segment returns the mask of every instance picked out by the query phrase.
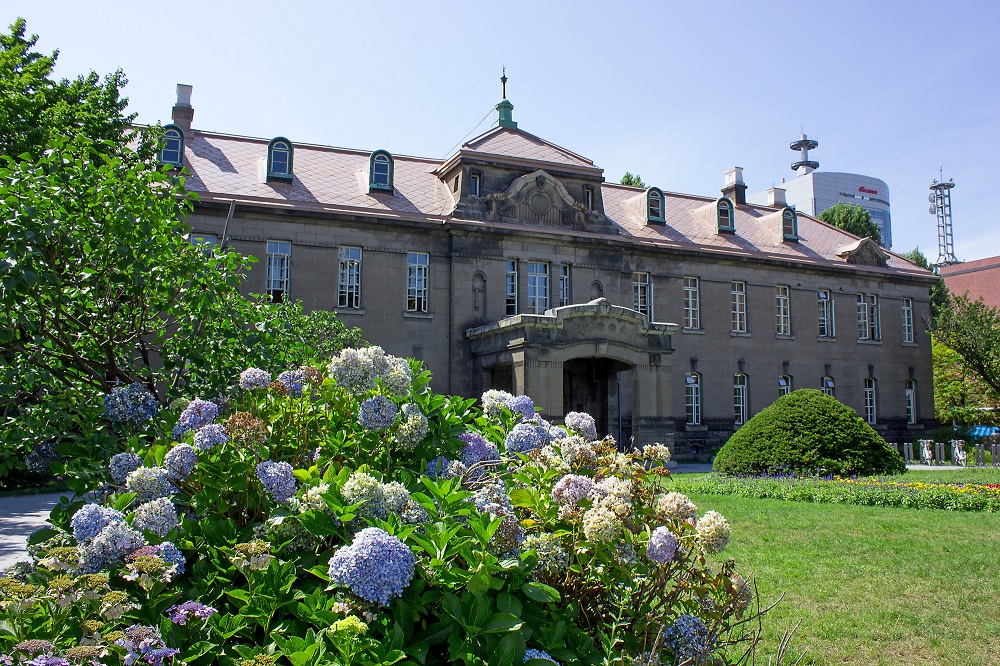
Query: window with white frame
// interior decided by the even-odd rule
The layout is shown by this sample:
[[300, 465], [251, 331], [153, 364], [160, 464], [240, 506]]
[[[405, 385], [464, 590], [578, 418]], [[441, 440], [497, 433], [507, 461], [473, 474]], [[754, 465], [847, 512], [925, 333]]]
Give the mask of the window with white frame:
[[534, 314], [542, 314], [548, 309], [549, 297], [549, 264], [544, 262], [529, 262], [527, 266], [527, 312]]
[[777, 285], [775, 292], [776, 320], [776, 335], [791, 335], [790, 318], [790, 287], [786, 285]]
[[558, 302], [558, 306], [562, 307], [570, 304], [570, 264], [559, 264]]
[[864, 413], [865, 421], [870, 424], [874, 424], [877, 422], [876, 401], [876, 379], [869, 377], [864, 380]]
[[517, 291], [518, 285], [518, 268], [516, 260], [506, 260], [505, 288], [505, 313], [507, 316], [516, 315], [518, 310], [518, 295]]
[[283, 241], [267, 241], [267, 260], [266, 291], [272, 302], [278, 303], [283, 302], [286, 297], [289, 288], [291, 243]]
[[729, 199], [724, 197], [717, 201], [717, 231], [735, 231], [733, 205]]
[[338, 293], [338, 307], [343, 308], [357, 309], [361, 308], [361, 283], [362, 251], [361, 247], [343, 246], [339, 250]]
[[214, 247], [219, 245], [219, 237], [213, 234], [204, 234], [195, 232], [190, 235], [190, 242], [196, 246], [205, 246]]
[[268, 179], [273, 179], [289, 181], [292, 177], [292, 147], [290, 142], [282, 137], [279, 137], [271, 140], [268, 148], [267, 165], [268, 166], [267, 173]]
[[822, 393], [826, 395], [831, 397], [835, 397], [835, 386], [834, 379], [830, 376], [823, 376], [821, 379], [821, 389]]
[[743, 333], [747, 332], [746, 286], [746, 283], [742, 281], [731, 281], [731, 332]]
[[916, 395], [915, 380], [906, 380], [904, 386], [905, 404], [906, 422], [909, 424], [916, 424]]
[[686, 423], [689, 425], [700, 425], [702, 408], [701, 397], [701, 375], [698, 373], [689, 373], [685, 375], [685, 405]]
[[587, 210], [595, 210], [595, 191], [594, 187], [590, 186], [584, 186], [585, 200], [585, 205]]
[[792, 377], [788, 374], [779, 376], [778, 381], [778, 396], [780, 397], [789, 394], [792, 390]]
[[386, 151], [382, 150], [373, 152], [370, 158], [369, 173], [369, 189], [379, 190], [393, 192], [393, 178], [394, 164], [392, 156]]
[[835, 317], [834, 302], [830, 290], [820, 289], [818, 292], [818, 336], [824, 338], [831, 338], [835, 337]]
[[160, 161], [165, 164], [170, 164], [176, 166], [182, 166], [183, 162], [184, 146], [184, 137], [182, 131], [178, 128], [174, 126], [168, 126], [165, 130], [163, 136], [163, 147], [160, 154]]
[[663, 200], [663, 193], [657, 188], [650, 188], [647, 193], [647, 205], [648, 221], [664, 221]]
[[798, 240], [797, 231], [797, 214], [790, 208], [785, 208], [782, 213], [782, 234], [784, 240]]
[[652, 287], [650, 279], [650, 274], [647, 272], [637, 272], [633, 274], [632, 284], [633, 290], [633, 309], [648, 316], [652, 320]]
[[700, 289], [699, 278], [695, 277], [684, 277], [683, 282], [684, 327], [688, 329], [700, 329]]
[[470, 174], [470, 196], [480, 196], [480, 176], [477, 174]]
[[733, 382], [733, 399], [734, 419], [737, 426], [741, 425], [747, 421], [748, 413], [748, 388], [747, 375], [741, 373], [734, 375]]
[[902, 341], [905, 343], [912, 343], [915, 339], [913, 302], [911, 298], [902, 298]]
[[857, 294], [857, 307], [858, 339], [876, 341], [881, 339], [880, 318], [880, 308], [877, 294]]
[[407, 252], [407, 311], [426, 313], [428, 309], [429, 253]]

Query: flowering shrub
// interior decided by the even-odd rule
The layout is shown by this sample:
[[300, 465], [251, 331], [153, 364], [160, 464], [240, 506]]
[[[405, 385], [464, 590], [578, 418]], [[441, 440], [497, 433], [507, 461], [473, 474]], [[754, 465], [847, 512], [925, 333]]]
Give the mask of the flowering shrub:
[[325, 379], [313, 368], [299, 367], [274, 380], [250, 367], [237, 379], [241, 392], [218, 404], [196, 399], [158, 412], [140, 431], [127, 434], [127, 447], [92, 486], [100, 502], [68, 501], [53, 513], [52, 526], [30, 539], [31, 564], [11, 568], [0, 582], [0, 662], [174, 665], [283, 666], [426, 664], [670, 664], [724, 664], [756, 643], [762, 610], [732, 561], [712, 569], [704, 556], [722, 551], [730, 538], [730, 524], [713, 510], [700, 515], [687, 497], [668, 490], [668, 449], [658, 445], [623, 454], [612, 438], [597, 440], [592, 417], [576, 412], [560, 427], [539, 417], [530, 398], [489, 390], [479, 411], [473, 401], [432, 394], [418, 365], [371, 348], [344, 350], [331, 361]]

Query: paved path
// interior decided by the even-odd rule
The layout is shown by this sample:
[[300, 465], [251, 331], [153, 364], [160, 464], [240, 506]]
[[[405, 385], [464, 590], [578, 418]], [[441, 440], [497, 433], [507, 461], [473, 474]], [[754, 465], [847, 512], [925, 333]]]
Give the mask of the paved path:
[[36, 530], [44, 526], [51, 510], [58, 502], [63, 493], [29, 495], [0, 498], [0, 571], [16, 562], [29, 559], [25, 551], [28, 536]]

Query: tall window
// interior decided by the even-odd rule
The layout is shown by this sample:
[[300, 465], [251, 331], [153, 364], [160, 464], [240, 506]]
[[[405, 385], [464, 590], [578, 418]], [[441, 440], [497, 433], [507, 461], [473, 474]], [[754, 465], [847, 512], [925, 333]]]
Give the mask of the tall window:
[[268, 150], [268, 170], [267, 177], [270, 179], [285, 180], [291, 180], [292, 174], [292, 152], [291, 143], [283, 138], [279, 137], [272, 140], [269, 145]]
[[361, 283], [362, 249], [358, 247], [344, 246], [339, 249], [339, 258], [338, 307], [356, 309], [361, 307]]
[[374, 190], [393, 191], [393, 157], [386, 151], [380, 150], [373, 153], [370, 159], [370, 171], [369, 188]]
[[414, 312], [428, 312], [428, 306], [429, 254], [410, 252], [407, 255], [407, 311]]
[[517, 295], [518, 281], [518, 269], [516, 260], [507, 260], [506, 265], [505, 288], [505, 313], [507, 316], [516, 315], [518, 310], [518, 299]]
[[876, 379], [868, 377], [864, 381], [864, 411], [866, 423], [875, 424], [877, 419], [876, 406]]
[[562, 307], [570, 304], [570, 264], [559, 264], [558, 306]]
[[685, 405], [686, 423], [689, 425], [701, 425], [701, 375], [697, 373], [690, 373], [685, 375]]
[[663, 195], [661, 191], [657, 188], [650, 188], [647, 193], [647, 206], [648, 220], [661, 222], [664, 220]]
[[908, 424], [916, 424], [916, 405], [915, 384], [915, 380], [906, 380], [904, 386], [906, 420]]
[[731, 231], [735, 230], [733, 204], [728, 198], [720, 198], [717, 203], [717, 227], [719, 231]]
[[789, 394], [792, 390], [792, 377], [789, 375], [781, 375], [778, 379], [778, 396], [780, 397]]
[[857, 294], [857, 310], [858, 334], [859, 340], [881, 340], [880, 317], [880, 310], [878, 296], [874, 294]]
[[797, 231], [797, 216], [794, 210], [790, 208], [785, 208], [782, 213], [782, 232], [784, 240], [798, 240]]
[[776, 319], [776, 334], [781, 335], [791, 335], [790, 318], [790, 287], [786, 285], [777, 285], [775, 293]]
[[477, 174], [470, 174], [470, 196], [479, 196], [480, 192], [480, 176]]
[[732, 332], [736, 332], [743, 333], [747, 332], [746, 290], [746, 283], [742, 281], [731, 281], [731, 328]]
[[904, 343], [910, 343], [914, 342], [914, 316], [912, 299], [908, 298], [903, 298], [902, 303], [902, 337]]
[[700, 295], [699, 278], [695, 277], [685, 277], [683, 282], [684, 298], [684, 327], [690, 329], [700, 329]]
[[171, 164], [177, 166], [182, 166], [183, 160], [184, 137], [180, 129], [174, 126], [168, 126], [165, 130], [163, 136], [163, 147], [160, 156], [160, 161], [165, 164]]
[[741, 425], [746, 422], [748, 414], [747, 374], [735, 374], [733, 380], [733, 398], [734, 418], [736, 425]]
[[834, 301], [829, 290], [818, 290], [818, 337], [831, 338], [835, 337], [835, 322]]
[[291, 243], [280, 241], [267, 241], [267, 263], [266, 290], [270, 297], [272, 302], [278, 303], [283, 302], [289, 288]]
[[542, 314], [548, 309], [549, 297], [549, 264], [542, 262], [528, 262], [527, 269], [527, 312], [535, 314]]
[[823, 376], [821, 379], [821, 391], [826, 395], [831, 397], [835, 397], [835, 384], [833, 378], [829, 376]]
[[637, 272], [633, 274], [632, 286], [633, 288], [633, 309], [648, 316], [652, 320], [652, 306], [650, 274], [647, 272]]
[[585, 200], [585, 205], [587, 210], [595, 210], [595, 191], [594, 187], [590, 186], [584, 186]]

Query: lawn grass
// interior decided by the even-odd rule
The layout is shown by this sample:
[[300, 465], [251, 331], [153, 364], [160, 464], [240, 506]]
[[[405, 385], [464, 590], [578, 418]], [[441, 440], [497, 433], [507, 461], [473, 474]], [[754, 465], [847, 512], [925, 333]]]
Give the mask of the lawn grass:
[[940, 470], [928, 467], [927, 469], [909, 470], [903, 475], [896, 478], [906, 481], [914, 481], [930, 483], [966, 483], [989, 484], [1000, 484], [1000, 468], [984, 467], [970, 467], [965, 469], [951, 470]]
[[727, 517], [733, 528], [732, 542], [720, 558], [735, 557], [740, 572], [755, 573], [762, 600], [774, 600], [784, 593], [784, 598], [767, 619], [760, 654], [765, 665], [783, 632], [802, 619], [791, 645], [796, 654], [806, 651], [802, 664], [955, 665], [1000, 664], [1000, 563], [997, 558], [1000, 515], [989, 514], [809, 503], [724, 496], [692, 495], [700, 513], [713, 508]]

